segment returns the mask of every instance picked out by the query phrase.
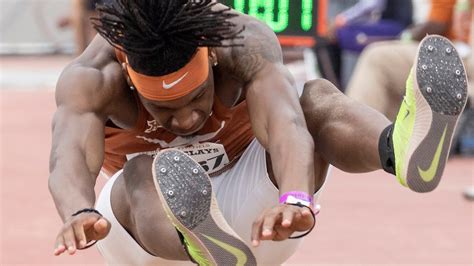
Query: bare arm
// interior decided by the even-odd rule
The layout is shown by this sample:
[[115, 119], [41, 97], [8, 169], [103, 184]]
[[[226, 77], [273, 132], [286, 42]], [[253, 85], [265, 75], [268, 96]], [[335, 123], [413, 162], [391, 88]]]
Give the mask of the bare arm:
[[[281, 50], [277, 38], [268, 27], [261, 25], [248, 26], [243, 47], [234, 49], [233, 58], [237, 64], [235, 73], [245, 81], [246, 97], [253, 129], [258, 140], [270, 154], [272, 162], [274, 175], [281, 194], [291, 191], [302, 191], [312, 195], [314, 191], [314, 144], [311, 136], [308, 131], [293, 79], [283, 64]], [[294, 230], [282, 232], [276, 228], [280, 225], [287, 229], [296, 218], [310, 213], [306, 208], [299, 210], [293, 206], [282, 206], [275, 202], [276, 207], [258, 219], [254, 226], [254, 232], [253, 239], [258, 241], [259, 230], [264, 239], [282, 240], [288, 237]], [[295, 230], [305, 230], [306, 226], [312, 225], [312, 217], [293, 223]]]
[[103, 82], [102, 74], [99, 70], [77, 66], [70, 66], [63, 72], [58, 83], [56, 93], [57, 110], [54, 116], [52, 125], [53, 133], [52, 147], [50, 161], [50, 167], [49, 188], [61, 218], [65, 222], [65, 226], [58, 237], [59, 244], [57, 246], [63, 245], [63, 248], [68, 248], [70, 253], [74, 253], [76, 246], [84, 247], [86, 240], [83, 232], [75, 227], [83, 225], [69, 223], [72, 213], [85, 208], [93, 208], [95, 201], [94, 186], [103, 162], [104, 152], [104, 125], [106, 118], [103, 111], [104, 102], [99, 99], [104, 99], [103, 95], [98, 95]]
[[246, 97], [253, 129], [257, 138], [269, 153], [272, 159], [273, 169], [281, 194], [293, 190], [305, 191], [311, 195], [314, 191], [314, 146], [312, 138], [308, 131], [292, 76], [283, 64], [281, 50], [278, 41], [273, 33], [268, 28], [262, 28], [261, 32], [250, 34], [246, 39], [245, 46], [237, 52], [238, 64], [242, 66], [241, 76], [248, 80], [246, 86]]

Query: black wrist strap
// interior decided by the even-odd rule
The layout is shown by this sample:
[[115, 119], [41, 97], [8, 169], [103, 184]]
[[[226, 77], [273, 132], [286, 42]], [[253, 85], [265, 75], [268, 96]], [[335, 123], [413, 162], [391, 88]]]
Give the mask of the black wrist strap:
[[313, 224], [309, 230], [300, 235], [295, 236], [291, 236], [287, 238], [290, 239], [298, 239], [304, 237], [310, 233], [314, 228], [316, 224], [316, 221], [315, 214], [311, 208], [302, 204], [298, 202], [299, 203], [293, 204], [295, 203], [284, 203], [288, 205], [292, 205], [300, 207], [305, 207], [309, 209], [313, 217]]
[[79, 250], [84, 250], [89, 248], [93, 246], [97, 243], [97, 240], [93, 240], [89, 242], [85, 247], [81, 248], [76, 248]]
[[82, 213], [95, 213], [101, 216], [103, 215], [100, 212], [93, 208], [85, 208], [83, 209], [82, 209], [78, 211], [73, 214], [72, 215], [72, 216], [76, 216]]
[[[78, 211], [71, 215], [73, 216], [73, 217], [78, 215], [82, 213], [95, 213], [102, 217], [102, 214], [100, 212], [93, 208], [85, 208]], [[77, 248], [80, 250], [82, 250], [87, 249], [91, 247], [97, 243], [97, 240], [93, 240], [89, 242], [86, 246], [82, 248]]]

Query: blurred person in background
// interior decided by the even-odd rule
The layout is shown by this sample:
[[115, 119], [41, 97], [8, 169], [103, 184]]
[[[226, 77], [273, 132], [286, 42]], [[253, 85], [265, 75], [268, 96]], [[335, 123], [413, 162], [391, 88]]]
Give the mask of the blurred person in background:
[[[368, 44], [377, 41], [395, 39], [400, 33], [404, 29], [412, 23], [412, 0], [362, 0], [338, 13], [330, 22], [329, 28], [326, 37], [327, 41], [318, 46], [316, 49], [327, 49], [330, 54], [333, 74], [328, 72], [325, 68], [320, 68], [320, 71], [325, 78], [332, 75], [336, 76], [335, 84], [339, 84], [340, 90], [344, 90], [348, 77], [352, 71], [353, 67], [353, 63], [345, 58], [346, 50], [356, 57]], [[330, 3], [335, 6], [338, 3]]]
[[472, 55], [472, 41], [469, 46], [470, 29], [472, 24], [472, 0], [451, 0], [447, 1], [433, 0], [431, 6], [428, 21], [412, 26], [401, 35], [401, 40], [378, 43], [371, 45], [363, 52], [352, 77], [347, 90], [348, 96], [368, 105], [386, 115], [392, 122], [395, 118], [404, 92], [402, 88], [405, 82], [404, 77], [410, 70], [412, 61], [415, 55], [419, 41], [427, 34], [438, 34], [446, 36], [452, 40], [465, 63], [467, 74], [471, 81], [469, 88], [470, 99], [453, 140], [452, 153], [474, 154], [474, 148], [472, 144], [474, 127], [471, 116], [472, 110], [469, 106], [474, 96], [474, 89], [471, 82], [474, 77], [474, 71]]
[[81, 54], [92, 40], [97, 33], [94, 29], [90, 20], [90, 18], [96, 16], [95, 6], [100, 3], [105, 3], [113, 1], [111, 0], [72, 0], [72, 11], [70, 16], [62, 18], [58, 22], [58, 26], [61, 28], [72, 27], [74, 32], [75, 46], [75, 51], [76, 55]]
[[420, 40], [428, 34], [438, 34], [447, 37], [452, 40], [456, 40], [453, 22], [456, 0], [432, 0], [428, 20], [425, 22], [413, 25], [404, 31], [400, 36], [401, 40], [376, 43], [368, 46], [361, 55], [348, 85], [346, 92], [348, 96], [373, 108], [379, 111], [392, 121], [395, 119], [402, 97], [404, 93], [405, 79], [409, 72]]

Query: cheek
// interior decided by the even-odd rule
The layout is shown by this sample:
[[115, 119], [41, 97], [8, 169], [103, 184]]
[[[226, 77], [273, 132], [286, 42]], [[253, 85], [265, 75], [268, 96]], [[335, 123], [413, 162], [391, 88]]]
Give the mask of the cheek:
[[165, 126], [167, 125], [172, 117], [172, 114], [164, 112], [156, 112], [154, 113], [150, 113], [152, 116], [160, 125]]
[[199, 110], [203, 112], [207, 115], [208, 114], [212, 111], [213, 103], [213, 97], [209, 97], [204, 100], [203, 101], [199, 106]]
[[204, 102], [205, 101], [206, 110], [212, 110], [212, 107], [214, 103], [214, 91], [212, 90], [210, 90], [210, 93], [206, 95]]

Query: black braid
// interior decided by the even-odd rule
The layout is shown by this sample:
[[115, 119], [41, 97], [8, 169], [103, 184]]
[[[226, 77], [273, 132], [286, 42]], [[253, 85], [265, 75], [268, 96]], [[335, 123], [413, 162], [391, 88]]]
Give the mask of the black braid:
[[170, 73], [184, 66], [196, 52], [197, 47], [222, 47], [235, 46], [235, 42], [225, 42], [239, 37], [244, 28], [236, 29], [236, 24], [228, 20], [238, 15], [229, 8], [215, 8], [216, 3], [211, 0], [116, 0], [111, 4], [97, 5], [98, 17], [91, 19], [94, 27], [112, 46], [125, 52], [132, 67], [139, 72], [148, 75], [160, 75]]

